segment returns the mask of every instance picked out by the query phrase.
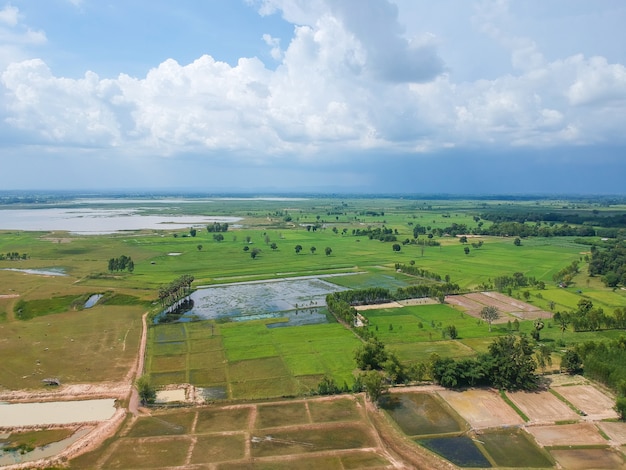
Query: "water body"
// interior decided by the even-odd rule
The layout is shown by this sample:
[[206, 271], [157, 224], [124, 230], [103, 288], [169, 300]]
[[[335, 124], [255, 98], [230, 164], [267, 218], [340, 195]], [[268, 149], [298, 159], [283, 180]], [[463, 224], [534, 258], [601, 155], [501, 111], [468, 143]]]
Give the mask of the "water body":
[[33, 451], [22, 454], [18, 452], [3, 452], [0, 448], [0, 466], [5, 466], [42, 459], [55, 456], [64, 450], [69, 446], [88, 433], [93, 429], [90, 428], [82, 428], [71, 436], [60, 441], [36, 448]]
[[29, 269], [7, 268], [2, 268], [0, 270], [9, 271], [21, 272], [27, 274], [41, 275], [50, 276], [67, 276], [67, 275], [62, 268], [37, 269]]
[[0, 403], [0, 423], [5, 427], [37, 426], [50, 425], [61, 425], [77, 423], [105, 421], [113, 416], [116, 410], [114, 399], [96, 399], [92, 400], [68, 401], [33, 403]]
[[179, 215], [143, 215], [141, 209], [103, 209], [79, 208], [75, 209], [57, 208], [46, 208], [42, 209], [0, 209], [0, 230], [49, 231], [66, 231], [77, 234], [89, 235], [106, 234], [127, 231], [147, 229], [160, 230], [180, 229], [195, 226], [203, 226], [214, 222], [227, 223], [231, 224], [240, 220], [240, 217]]
[[215, 319], [228, 318], [233, 321], [239, 321], [274, 318], [288, 318], [288, 322], [292, 324], [321, 323], [326, 321], [326, 316], [319, 311], [326, 306], [325, 299], [327, 294], [347, 289], [318, 278], [301, 278], [298, 279], [242, 283], [203, 288], [192, 293], [190, 297], [193, 302], [193, 308], [184, 314], [183, 318]]
[[85, 303], [83, 308], [87, 309], [92, 307], [102, 298], [102, 294], [94, 294], [89, 297], [89, 298]]

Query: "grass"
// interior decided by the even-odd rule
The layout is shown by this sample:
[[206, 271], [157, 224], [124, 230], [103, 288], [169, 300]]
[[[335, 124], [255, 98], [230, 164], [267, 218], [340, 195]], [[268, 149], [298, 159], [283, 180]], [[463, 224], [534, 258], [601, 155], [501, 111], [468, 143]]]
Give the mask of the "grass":
[[504, 390], [500, 390], [499, 392], [501, 397], [525, 422], [529, 422], [531, 420], [525, 414], [508, 396]]

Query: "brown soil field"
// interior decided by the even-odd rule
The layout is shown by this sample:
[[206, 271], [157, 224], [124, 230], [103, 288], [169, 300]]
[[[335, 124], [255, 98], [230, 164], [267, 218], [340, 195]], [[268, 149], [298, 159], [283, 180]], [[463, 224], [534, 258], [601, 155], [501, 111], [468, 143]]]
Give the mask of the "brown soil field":
[[544, 311], [535, 306], [496, 292], [482, 292], [462, 295], [454, 295], [446, 297], [446, 302], [462, 309], [468, 314], [480, 319], [480, 312], [484, 306], [494, 306], [498, 308], [502, 315], [494, 323], [505, 323], [511, 319], [509, 315], [521, 320], [525, 320], [541, 318], [545, 319], [552, 317], [552, 313]]
[[447, 390], [437, 392], [452, 408], [468, 422], [473, 429], [480, 429], [505, 426], [522, 425], [524, 422], [520, 416], [500, 397], [497, 391], [489, 389], [473, 389], [462, 392]]
[[613, 398], [608, 396], [592, 385], [571, 385], [573, 386], [554, 387], [554, 390], [580, 410], [586, 413], [588, 419], [594, 420], [609, 419], [613, 419], [619, 417], [614, 409], [615, 402]]
[[620, 445], [626, 445], [626, 422], [600, 422], [596, 424], [615, 444]]
[[626, 469], [626, 464], [623, 457], [615, 451], [610, 449], [572, 449], [570, 450], [554, 450], [550, 452], [562, 468], [569, 470], [585, 470], [594, 469], [598, 470], [602, 469], [613, 470]]
[[603, 438], [596, 427], [591, 423], [578, 423], [574, 424], [539, 426], [530, 426], [525, 429], [534, 436], [538, 443], [543, 446], [563, 446], [570, 445], [574, 446], [593, 445], [606, 445], [607, 441]]
[[555, 396], [549, 392], [544, 391], [538, 392], [508, 392], [507, 395], [522, 411], [530, 420], [532, 424], [551, 423], [566, 420], [576, 420], [581, 417]]

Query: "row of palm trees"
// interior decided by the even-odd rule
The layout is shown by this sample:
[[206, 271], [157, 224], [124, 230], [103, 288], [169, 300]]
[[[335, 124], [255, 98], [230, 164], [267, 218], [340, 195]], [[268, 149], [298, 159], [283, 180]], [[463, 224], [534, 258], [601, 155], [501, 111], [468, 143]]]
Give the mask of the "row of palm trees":
[[194, 277], [190, 275], [186, 274], [174, 280], [167, 286], [161, 287], [158, 294], [160, 303], [163, 308], [167, 308], [167, 313], [169, 313], [176, 310], [181, 302], [191, 293], [191, 287]]

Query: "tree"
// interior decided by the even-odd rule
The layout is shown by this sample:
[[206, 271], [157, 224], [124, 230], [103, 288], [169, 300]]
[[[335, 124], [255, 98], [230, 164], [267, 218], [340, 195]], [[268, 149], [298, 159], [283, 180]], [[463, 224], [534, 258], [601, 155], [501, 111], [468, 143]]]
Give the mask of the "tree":
[[276, 243], [274, 242], [272, 242], [270, 246], [270, 247], [272, 250], [276, 250], [278, 248]]
[[195, 228], [191, 228], [189, 232], [191, 237], [195, 237], [197, 233], [196, 229]]
[[260, 254], [261, 250], [258, 248], [253, 248], [250, 253], [250, 254], [253, 260], [254, 259]]
[[622, 421], [626, 421], [626, 397], [622, 396], [617, 398], [615, 408], [619, 416]]
[[330, 256], [332, 252], [332, 248], [328, 247], [327, 248], [326, 246], [325, 251], [326, 256]]
[[138, 378], [135, 384], [142, 404], [145, 405], [150, 404], [155, 402], [156, 396], [156, 390], [151, 384], [149, 376], [143, 375]]
[[396, 243], [397, 244], [393, 244], [392, 247], [393, 251], [397, 252], [401, 251], [401, 245]]
[[449, 325], [445, 327], [443, 331], [444, 337], [447, 336], [451, 339], [455, 340], [458, 336], [458, 332], [455, 326], [456, 325]]
[[532, 337], [537, 341], [539, 341], [540, 337], [540, 332], [544, 327], [544, 323], [542, 319], [537, 319], [533, 322], [533, 326]]
[[487, 322], [489, 326], [489, 332], [492, 332], [491, 326], [493, 321], [497, 320], [500, 316], [500, 313], [498, 307], [492, 306], [485, 306], [480, 312], [480, 318]]
[[522, 242], [521, 244], [521, 239], [518, 237], [517, 236], [514, 240], [514, 245], [517, 246], [521, 246]]
[[383, 365], [388, 358], [388, 354], [385, 350], [385, 345], [381, 341], [374, 337], [369, 339], [358, 348], [355, 352], [355, 359], [358, 369], [367, 370], [375, 369], [379, 370], [383, 368]]
[[508, 390], [515, 389], [520, 389], [531, 390], [536, 388], [537, 384], [537, 378], [535, 371], [537, 365], [533, 357], [533, 348], [527, 337], [523, 335], [518, 338], [511, 335], [496, 338], [493, 343], [489, 345], [489, 357], [485, 362], [484, 368], [489, 381], [495, 387]]
[[374, 370], [370, 370], [361, 374], [362, 379], [362, 383], [366, 392], [367, 396], [372, 403], [376, 404], [382, 395], [386, 392], [387, 388], [384, 377], [380, 372]]
[[316, 248], [315, 246], [311, 246], [310, 249], [311, 253], [314, 254], [315, 254]]
[[298, 245], [295, 246], [295, 250], [296, 254], [300, 253], [302, 250], [302, 246], [298, 244]]
[[214, 233], [213, 235], [213, 239], [218, 242], [220, 242], [224, 240], [224, 235], [221, 233]]
[[459, 238], [460, 243], [465, 244], [468, 242], [467, 236], [464, 235]]
[[561, 369], [570, 374], [576, 374], [582, 370], [582, 359], [580, 355], [576, 350], [572, 349], [568, 349], [562, 357], [561, 362]]
[[464, 252], [467, 256], [470, 252], [470, 248], [467, 246], [465, 246], [464, 248]]
[[250, 250], [250, 247], [247, 245], [246, 244], [243, 248], [243, 251], [246, 252]]
[[202, 244], [198, 244], [197, 247], [198, 251], [201, 251], [203, 249], [203, 245]]
[[552, 366], [552, 359], [551, 355], [552, 351], [547, 345], [543, 344], [539, 347], [539, 351], [536, 354], [536, 360], [538, 365], [542, 370], [545, 375], [546, 366]]

